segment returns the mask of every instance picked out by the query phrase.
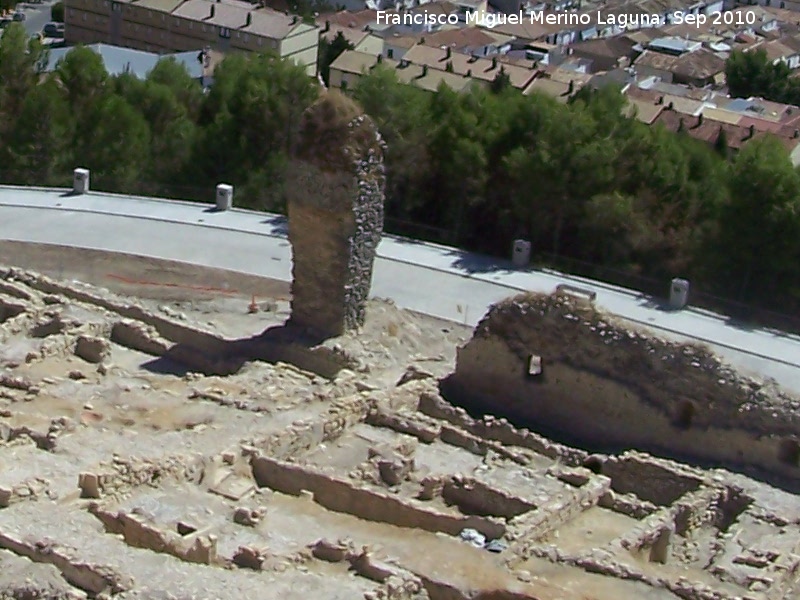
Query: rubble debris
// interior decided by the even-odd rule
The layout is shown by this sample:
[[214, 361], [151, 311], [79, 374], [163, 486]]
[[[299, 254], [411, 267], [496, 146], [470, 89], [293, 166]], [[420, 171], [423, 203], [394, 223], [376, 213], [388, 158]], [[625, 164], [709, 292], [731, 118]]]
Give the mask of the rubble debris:
[[432, 378], [433, 377], [432, 373], [422, 369], [416, 365], [409, 365], [401, 377], [396, 384], [398, 387], [410, 382]]
[[[797, 495], [736, 473], [695, 467], [640, 452], [592, 454], [511, 424], [507, 416], [475, 418], [440, 395], [438, 378], [452, 368], [452, 352], [418, 345], [417, 336], [446, 329], [380, 304], [387, 317], [369, 333], [369, 313], [364, 331], [325, 342], [326, 353], [349, 357], [330, 378], [280, 355], [246, 362], [219, 376], [206, 368], [218, 353], [237, 357], [240, 339], [223, 339], [227, 317], [246, 330], [254, 321], [243, 314], [241, 296], [159, 310], [164, 300], [134, 301], [78, 283], [61, 283], [16, 270], [13, 283], [20, 311], [0, 325], [1, 350], [18, 370], [3, 372], [0, 436], [0, 550], [0, 590], [45, 590], [39, 572], [60, 591], [48, 597], [149, 598], [189, 597], [250, 598], [264, 591], [290, 599], [319, 595], [376, 600], [580, 598], [590, 588], [601, 598], [679, 597], [685, 600], [761, 600], [799, 597], [800, 502]], [[697, 372], [731, 381], [697, 348], [658, 355], [665, 343], [641, 333], [615, 340], [616, 326], [611, 319], [592, 320], [590, 310], [570, 303], [559, 322], [615, 344], [638, 344], [668, 365], [684, 360], [690, 380]], [[668, 418], [674, 436], [688, 436], [709, 406], [686, 392]], [[109, 355], [96, 365], [107, 374], [99, 378], [76, 363], [75, 345], [79, 336], [109, 340]], [[797, 453], [797, 438], [788, 435], [753, 439], [752, 452], [780, 456], [788, 470]], [[49, 572], [31, 570], [34, 586], [7, 574], [4, 552]], [[395, 385], [407, 366], [441, 350], [448, 359], [424, 363], [430, 374]], [[525, 339], [519, 345], [518, 376], [524, 381], [531, 354], [540, 352]], [[561, 363], [544, 353], [537, 385], [545, 386]], [[772, 392], [769, 385], [746, 384], [748, 403]], [[217, 321], [214, 336], [195, 326], [196, 319]], [[511, 339], [524, 333], [515, 317], [507, 321]], [[177, 361], [183, 348], [191, 348], [191, 365]], [[43, 294], [56, 294], [63, 303], [45, 304]], [[583, 359], [566, 346], [564, 361]], [[392, 353], [405, 344], [414, 346], [396, 359]], [[0, 292], [8, 272], [0, 268]]]
[[464, 541], [477, 548], [483, 548], [486, 544], [486, 538], [482, 534], [475, 530], [469, 528], [465, 528], [459, 533], [459, 537]]
[[110, 349], [108, 340], [99, 337], [85, 336], [82, 335], [77, 338], [75, 348], [75, 355], [88, 362], [97, 364], [102, 362], [107, 359], [110, 353]]
[[248, 546], [241, 546], [236, 552], [233, 557], [233, 561], [235, 565], [241, 568], [256, 570], [261, 570], [268, 557], [268, 553], [266, 549], [253, 548]]
[[508, 548], [507, 544], [501, 540], [491, 540], [485, 544], [484, 549], [490, 552], [495, 553], [501, 553]]
[[233, 519], [235, 523], [242, 525], [251, 527], [257, 525], [263, 517], [265, 511], [262, 509], [252, 509], [244, 507], [238, 507], [234, 512]]

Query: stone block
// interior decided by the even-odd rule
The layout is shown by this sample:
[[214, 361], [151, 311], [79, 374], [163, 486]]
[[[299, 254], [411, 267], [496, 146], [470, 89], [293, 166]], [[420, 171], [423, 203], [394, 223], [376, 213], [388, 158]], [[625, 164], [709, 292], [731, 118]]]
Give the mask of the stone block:
[[84, 360], [91, 363], [101, 363], [110, 355], [110, 346], [108, 340], [99, 337], [87, 336], [79, 336], [76, 342], [75, 354]]

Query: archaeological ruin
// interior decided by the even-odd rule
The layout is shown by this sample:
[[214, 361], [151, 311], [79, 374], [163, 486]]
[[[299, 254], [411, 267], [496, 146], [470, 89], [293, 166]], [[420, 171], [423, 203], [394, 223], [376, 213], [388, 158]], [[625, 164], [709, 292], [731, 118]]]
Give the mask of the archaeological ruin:
[[383, 228], [385, 179], [383, 159], [383, 143], [375, 125], [350, 99], [336, 91], [328, 91], [306, 111], [301, 122], [297, 153], [293, 160], [287, 187], [289, 235], [293, 253], [292, 322], [324, 335], [336, 336], [362, 325], [371, 283], [373, 264]]
[[[405, 312], [385, 302], [369, 301], [359, 333], [333, 337], [319, 363], [339, 361], [326, 377], [296, 365], [292, 354], [266, 362], [254, 356], [224, 374], [205, 373], [209, 350], [285, 321], [293, 310], [286, 296], [255, 315], [244, 309], [250, 298], [182, 292], [173, 284], [164, 298], [152, 290], [120, 285], [114, 291], [17, 268], [0, 268], [0, 598], [250, 598], [264, 592], [294, 598], [433, 600], [619, 600], [765, 600], [796, 598], [800, 592], [800, 498], [733, 470], [703, 468], [634, 450], [604, 453], [565, 444], [508, 422], [503, 411], [540, 402], [542, 411], [525, 414], [554, 428], [571, 426], [577, 436], [594, 431], [569, 410], [592, 410], [594, 424], [607, 435], [636, 435], [635, 410], [663, 449], [668, 431], [710, 430], [705, 435], [754, 436], [756, 426], [765, 427], [765, 462], [770, 435], [789, 437], [764, 416], [753, 419], [748, 433], [715, 393], [712, 381], [733, 376], [698, 349], [674, 348], [627, 329], [565, 297], [521, 297], [496, 306], [476, 331]], [[504, 390], [493, 416], [473, 416], [448, 400], [454, 380], [477, 395]], [[685, 379], [666, 376], [668, 349]], [[185, 368], [166, 372], [159, 361], [169, 357]], [[673, 433], [675, 442], [696, 453], [699, 447]], [[233, 287], [234, 273], [208, 273]], [[555, 385], [585, 386], [558, 397]], [[685, 398], [696, 406], [688, 418], [678, 404]], [[627, 378], [617, 369], [643, 370], [642, 378]], [[731, 429], [724, 433], [709, 429], [712, 418]], [[744, 391], [750, 403], [776, 401]], [[565, 415], [553, 409], [553, 397], [566, 404]], [[610, 356], [600, 369], [600, 348]]]
[[800, 438], [800, 403], [773, 386], [740, 376], [704, 347], [671, 342], [602, 314], [584, 297], [566, 292], [551, 295], [523, 294], [493, 306], [475, 330], [471, 340], [458, 351], [456, 371], [443, 382], [444, 394], [470, 410], [506, 416], [524, 425], [587, 448], [608, 451], [635, 448], [670, 457], [738, 469], [797, 490], [800, 467], [798, 445]]
[[573, 294], [521, 295], [494, 305], [473, 332], [466, 326], [402, 310], [391, 302], [369, 298], [372, 267], [383, 223], [383, 144], [373, 124], [347, 99], [330, 91], [304, 115], [301, 138], [315, 141], [294, 156], [287, 188], [294, 281], [290, 284], [196, 265], [83, 249], [0, 240], [0, 302], [0, 600], [142, 600], [279, 598], [297, 600], [795, 600], [800, 597], [800, 527], [798, 401], [765, 383], [742, 377], [702, 347], [676, 344], [617, 321]]

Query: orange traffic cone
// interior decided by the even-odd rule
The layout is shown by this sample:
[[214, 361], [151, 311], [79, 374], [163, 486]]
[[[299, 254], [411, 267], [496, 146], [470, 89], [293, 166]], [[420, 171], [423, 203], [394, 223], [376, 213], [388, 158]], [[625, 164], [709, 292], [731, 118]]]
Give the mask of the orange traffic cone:
[[248, 311], [250, 314], [257, 313], [259, 310], [258, 306], [256, 302], [255, 295], [252, 295], [252, 300], [248, 308]]

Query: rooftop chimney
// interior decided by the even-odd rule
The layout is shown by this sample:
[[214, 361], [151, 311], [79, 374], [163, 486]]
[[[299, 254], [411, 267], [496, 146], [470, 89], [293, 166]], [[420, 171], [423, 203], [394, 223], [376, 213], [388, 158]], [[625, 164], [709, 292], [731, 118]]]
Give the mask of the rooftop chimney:
[[446, 50], [446, 57], [448, 60], [451, 56], [451, 49], [449, 46]]
[[490, 68], [495, 69], [497, 66], [497, 59], [498, 58], [494, 57], [492, 59], [492, 67]]
[[215, 7], [213, 4], [210, 8], [210, 13], [208, 19], [213, 19], [215, 15]]
[[252, 23], [252, 12], [248, 12], [246, 19], [245, 27], [247, 27], [251, 25]]

